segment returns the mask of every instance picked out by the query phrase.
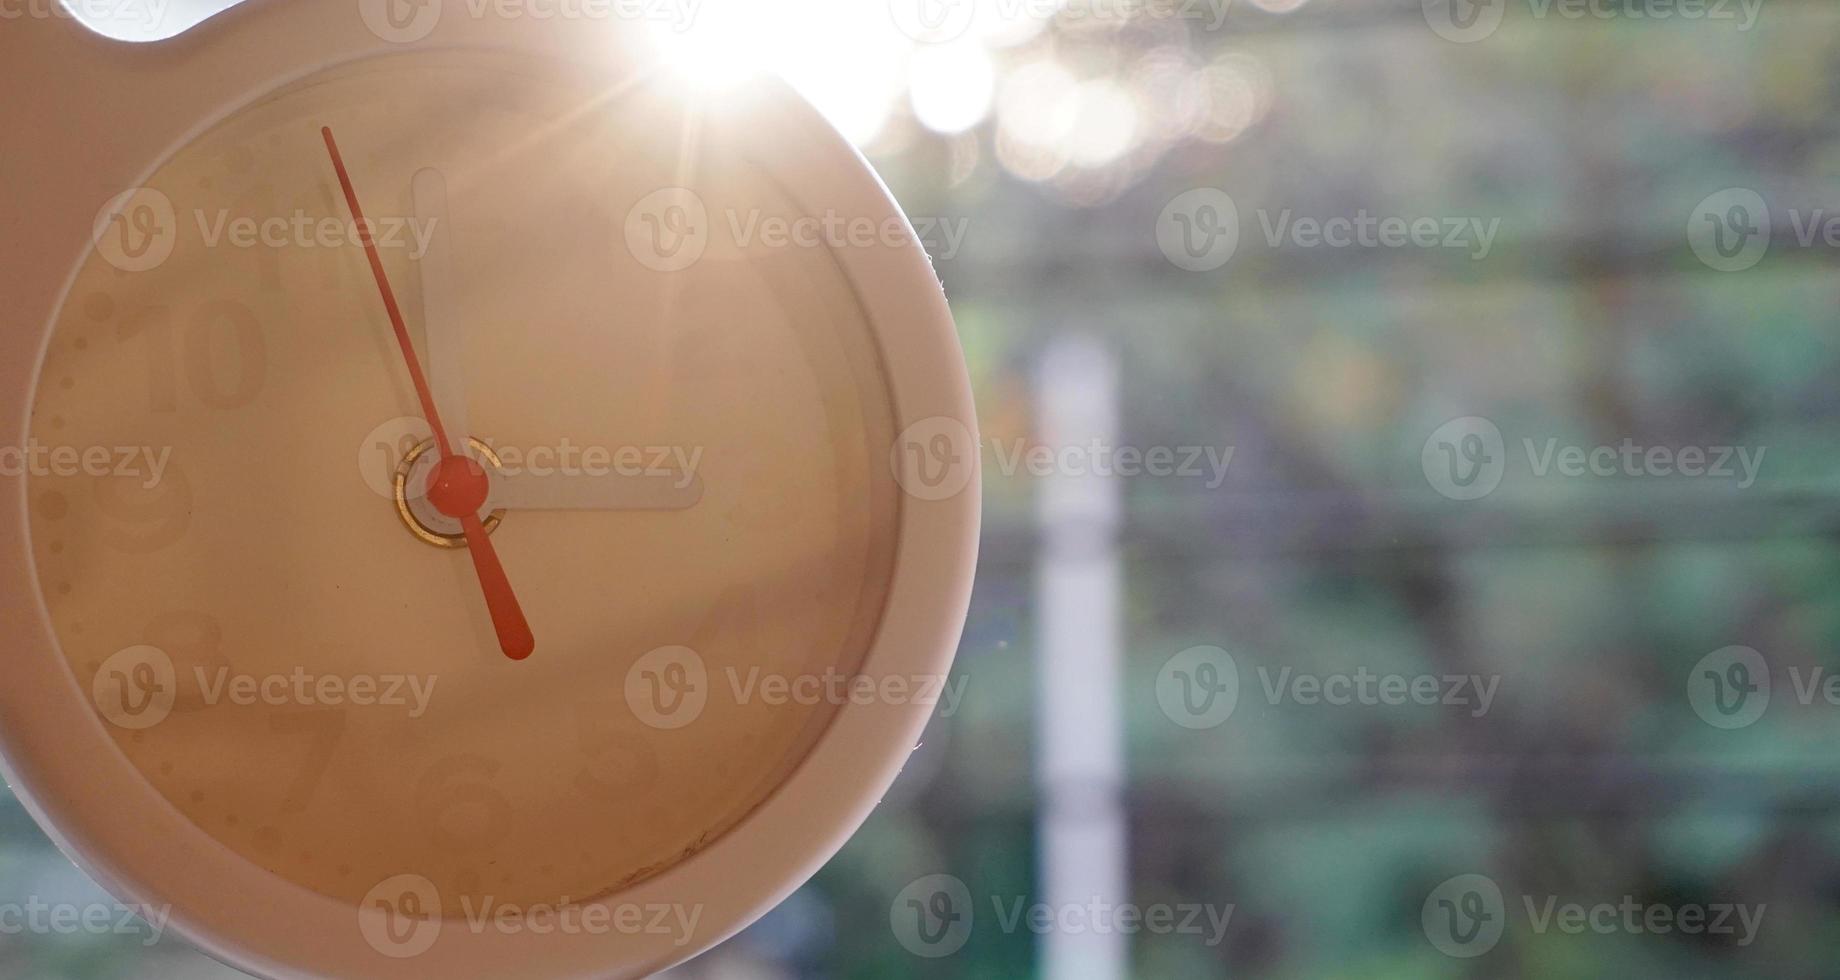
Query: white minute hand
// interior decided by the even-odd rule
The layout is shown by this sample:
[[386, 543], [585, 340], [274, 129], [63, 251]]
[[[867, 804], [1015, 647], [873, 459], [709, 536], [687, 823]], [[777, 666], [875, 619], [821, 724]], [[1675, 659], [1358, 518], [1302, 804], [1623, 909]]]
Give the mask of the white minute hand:
[[442, 172], [429, 168], [418, 171], [412, 179], [412, 194], [418, 234], [426, 236], [427, 249], [418, 262], [423, 312], [424, 340], [430, 385], [436, 406], [448, 430], [460, 447], [473, 435], [468, 415], [463, 358], [465, 337], [452, 262], [452, 227], [449, 215], [447, 185]]
[[[465, 318], [460, 309], [452, 252], [453, 234], [445, 175], [429, 167], [414, 174], [411, 187], [419, 234], [426, 236], [428, 247], [419, 262], [428, 373], [433, 398], [447, 429], [461, 446], [473, 435], [468, 418], [464, 364]], [[677, 466], [664, 467], [621, 460], [622, 465], [597, 470], [533, 473], [518, 470], [495, 476], [487, 510], [667, 511], [694, 508], [702, 499], [704, 487], [693, 460], [685, 467], [683, 455], [676, 456]]]

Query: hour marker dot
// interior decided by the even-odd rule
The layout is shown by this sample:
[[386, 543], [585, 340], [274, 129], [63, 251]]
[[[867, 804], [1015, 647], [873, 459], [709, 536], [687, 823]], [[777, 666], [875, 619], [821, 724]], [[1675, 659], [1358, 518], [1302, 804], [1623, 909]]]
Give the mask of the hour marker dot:
[[49, 548], [50, 553], [55, 555], [60, 554], [64, 551], [64, 544], [60, 541], [54, 541], [50, 543]]
[[57, 591], [59, 595], [69, 595], [72, 591], [72, 587], [70, 583], [66, 582], [60, 582], [57, 586]]
[[99, 292], [90, 294], [86, 299], [84, 306], [85, 314], [89, 319], [97, 321], [106, 321], [114, 315], [116, 305], [114, 299], [109, 294]]

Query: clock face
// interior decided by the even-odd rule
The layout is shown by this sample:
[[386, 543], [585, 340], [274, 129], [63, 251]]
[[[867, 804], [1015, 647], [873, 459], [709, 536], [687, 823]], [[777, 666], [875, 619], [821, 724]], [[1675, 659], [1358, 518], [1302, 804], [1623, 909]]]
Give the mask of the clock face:
[[[830, 243], [742, 233], [802, 214], [766, 168], [705, 135], [642, 87], [616, 88], [505, 54], [401, 54], [322, 71], [240, 110], [180, 150], [107, 220], [56, 321], [35, 396], [30, 435], [53, 471], [28, 483], [32, 555], [50, 619], [72, 674], [123, 753], [170, 804], [227, 848], [287, 881], [351, 903], [400, 874], [425, 876], [451, 916], [465, 904], [587, 901], [670, 868], [734, 828], [801, 763], [842, 703], [833, 681], [858, 670], [889, 593], [901, 499], [889, 466], [895, 414], [871, 328]], [[490, 537], [537, 641], [527, 661], [504, 656], [458, 525], [427, 504], [424, 489], [436, 452], [321, 130], [331, 129], [376, 233], [380, 260], [455, 436], [491, 474]]]

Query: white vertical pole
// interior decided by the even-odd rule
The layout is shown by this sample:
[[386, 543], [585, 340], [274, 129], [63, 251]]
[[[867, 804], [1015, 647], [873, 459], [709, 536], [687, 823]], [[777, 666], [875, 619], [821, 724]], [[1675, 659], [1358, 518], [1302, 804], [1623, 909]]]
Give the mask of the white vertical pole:
[[[1113, 909], [1130, 900], [1127, 861], [1127, 829], [1121, 799], [1124, 786], [1123, 731], [1119, 693], [1121, 686], [1121, 572], [1117, 541], [1122, 489], [1117, 477], [1091, 474], [1092, 446], [1115, 447], [1118, 432], [1117, 369], [1113, 354], [1091, 340], [1069, 339], [1056, 342], [1046, 353], [1036, 382], [1037, 421], [1041, 443], [1057, 453], [1073, 447], [1087, 465], [1079, 473], [1057, 465], [1040, 486], [1038, 506], [1042, 544], [1038, 572], [1039, 690], [1038, 775], [1043, 803], [1040, 818], [1042, 901], [1055, 910], [1101, 904]], [[1047, 980], [1122, 980], [1128, 975], [1129, 939], [1114, 928], [1070, 931], [1056, 928], [1042, 936], [1042, 976]]]

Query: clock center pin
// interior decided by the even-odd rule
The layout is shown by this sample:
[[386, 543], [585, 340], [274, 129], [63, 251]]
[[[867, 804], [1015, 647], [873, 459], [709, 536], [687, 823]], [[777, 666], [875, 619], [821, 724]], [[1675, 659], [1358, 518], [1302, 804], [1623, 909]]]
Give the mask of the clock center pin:
[[411, 449], [398, 464], [393, 480], [393, 496], [398, 516], [412, 535], [426, 544], [445, 549], [461, 549], [468, 546], [458, 517], [470, 513], [478, 514], [487, 533], [493, 533], [505, 517], [502, 509], [480, 514], [490, 499], [491, 473], [503, 470], [502, 460], [488, 445], [475, 438], [466, 441], [467, 456], [442, 459], [432, 438]]

